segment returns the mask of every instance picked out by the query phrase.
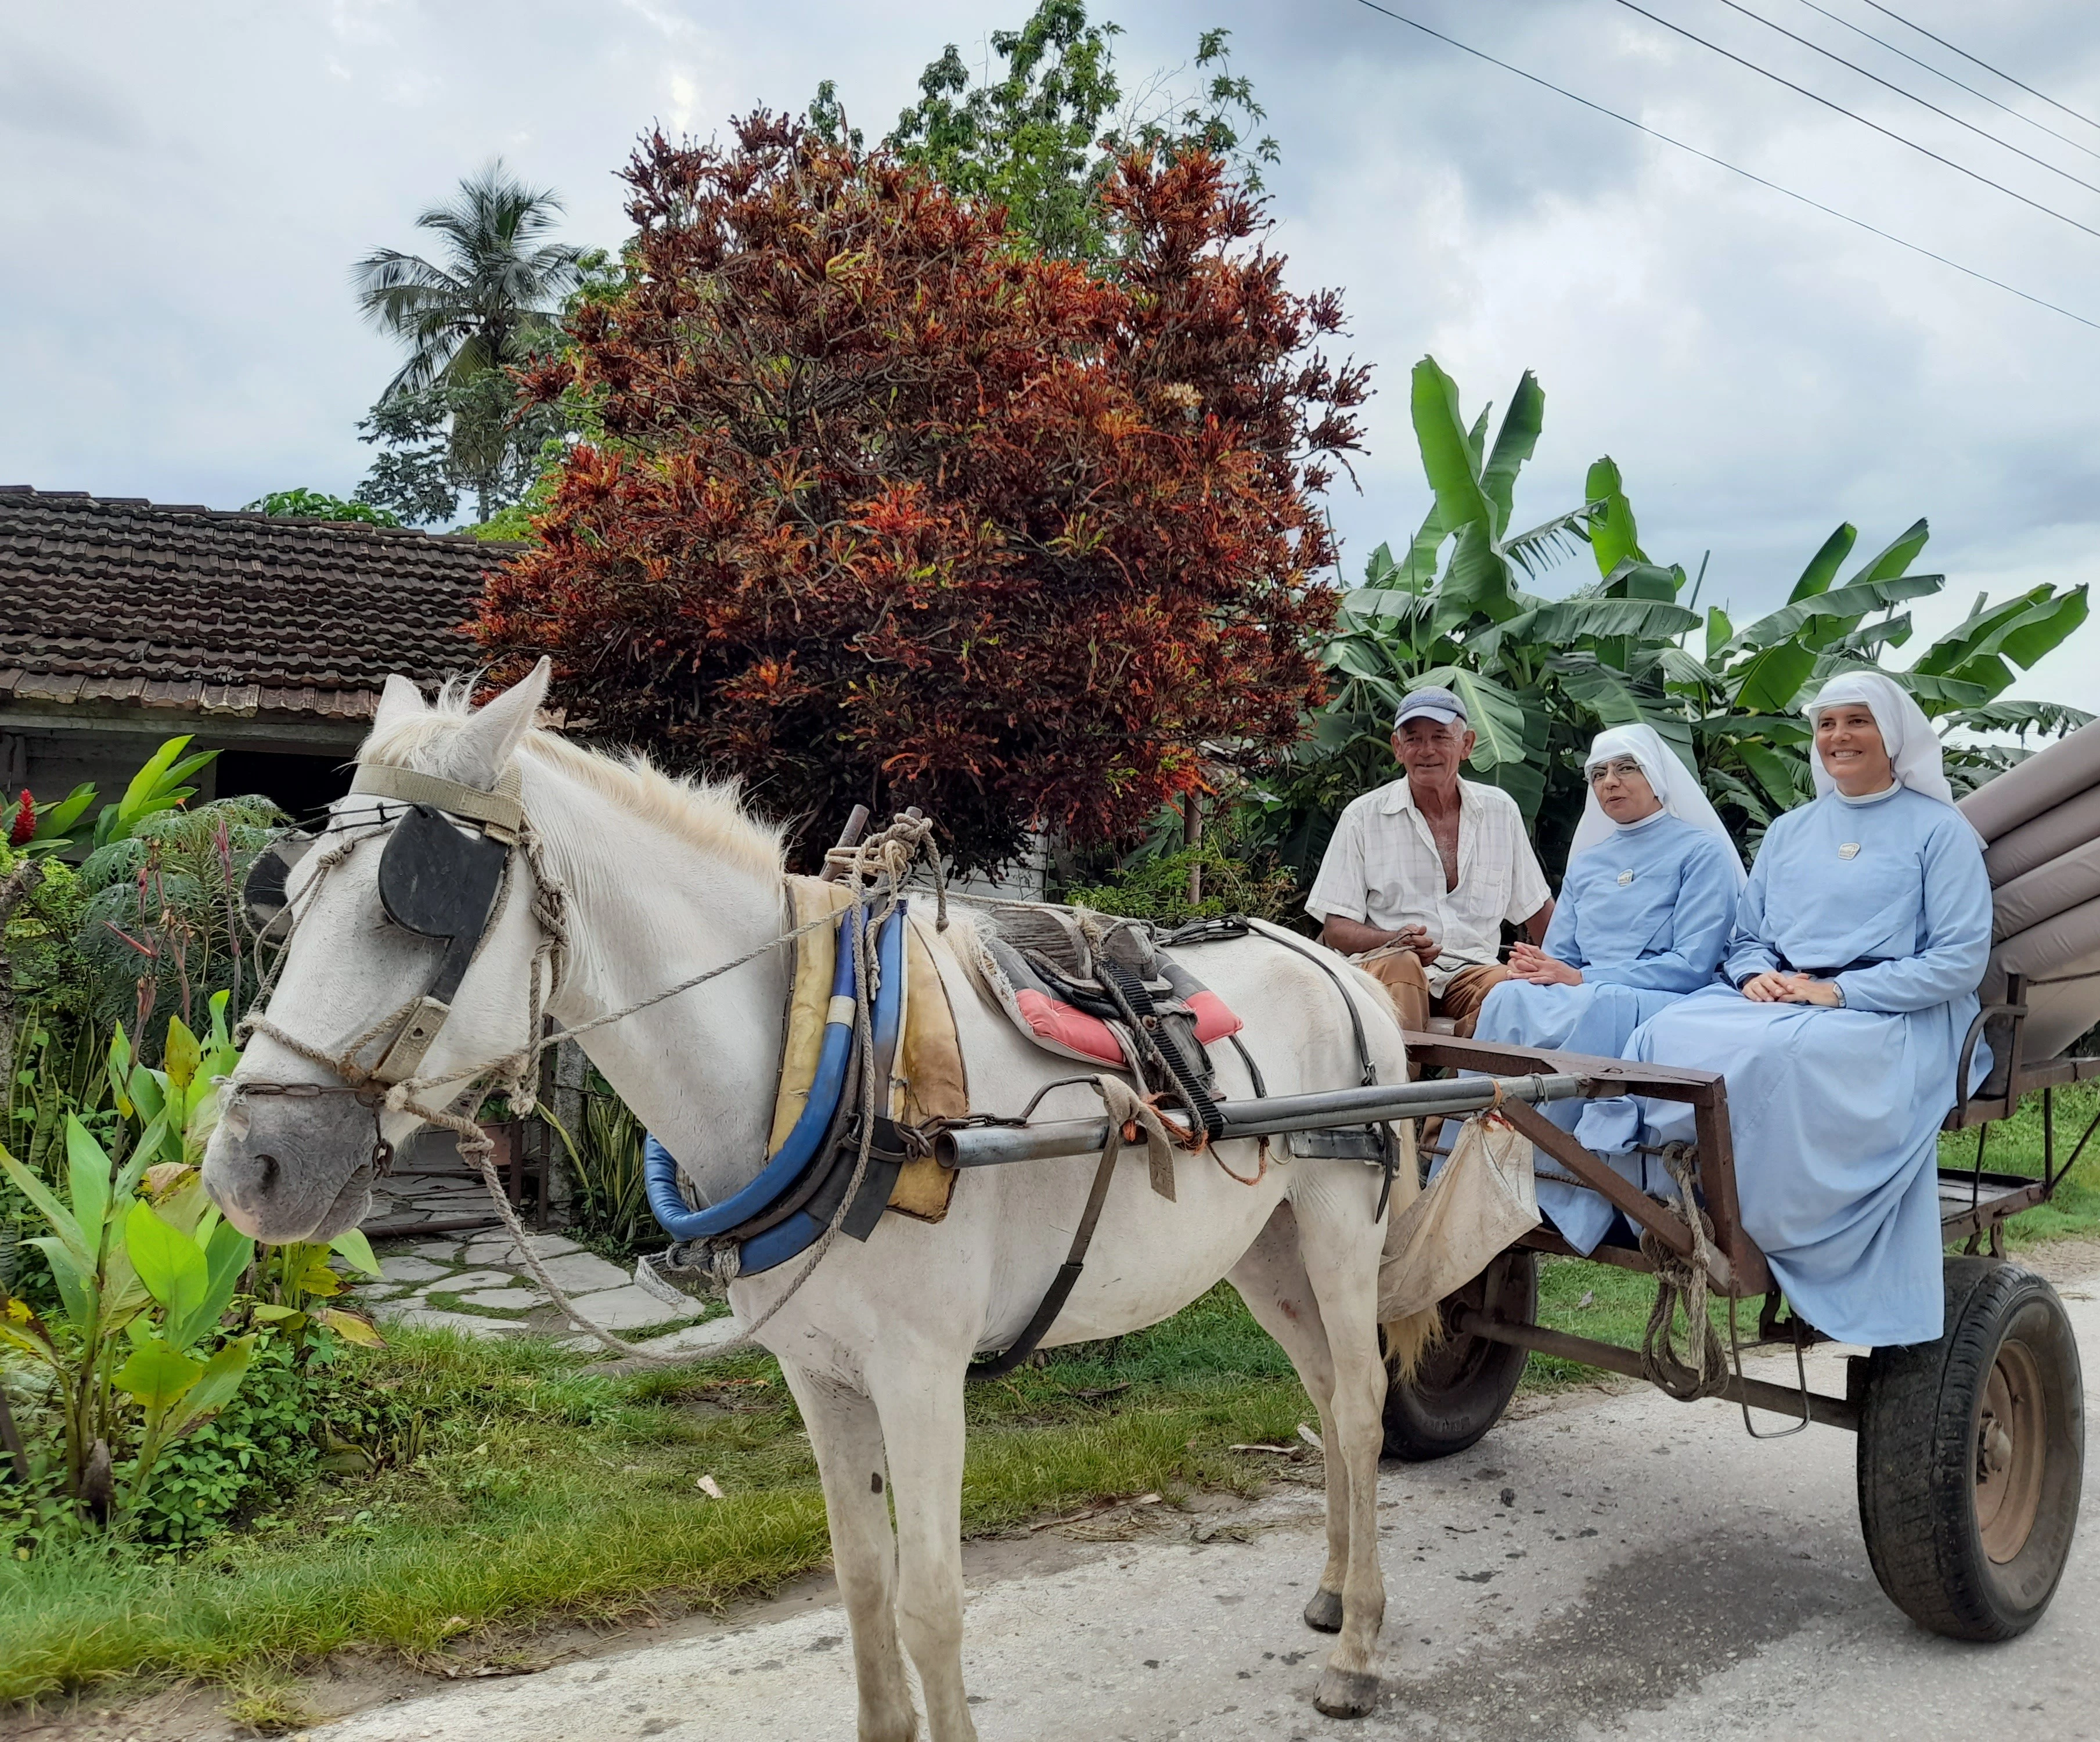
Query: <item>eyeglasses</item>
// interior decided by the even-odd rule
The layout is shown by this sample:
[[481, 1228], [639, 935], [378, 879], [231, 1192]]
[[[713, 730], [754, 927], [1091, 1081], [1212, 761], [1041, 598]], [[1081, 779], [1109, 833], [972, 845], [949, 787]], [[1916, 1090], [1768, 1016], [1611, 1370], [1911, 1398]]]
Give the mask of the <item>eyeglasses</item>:
[[1589, 770], [1590, 782], [1593, 786], [1602, 783], [1607, 778], [1616, 778], [1623, 781], [1643, 776], [1643, 769], [1637, 760], [1628, 758], [1617, 758], [1595, 766]]

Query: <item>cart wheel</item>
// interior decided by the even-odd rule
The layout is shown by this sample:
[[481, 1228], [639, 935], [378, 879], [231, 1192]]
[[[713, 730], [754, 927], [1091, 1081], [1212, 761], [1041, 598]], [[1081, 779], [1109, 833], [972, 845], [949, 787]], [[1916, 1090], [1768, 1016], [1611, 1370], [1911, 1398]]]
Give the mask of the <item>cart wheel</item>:
[[1413, 1462], [1427, 1461], [1461, 1453], [1477, 1442], [1499, 1419], [1519, 1383], [1529, 1355], [1527, 1350], [1459, 1333], [1449, 1327], [1454, 1309], [1462, 1305], [1489, 1312], [1511, 1322], [1534, 1323], [1538, 1302], [1535, 1254], [1515, 1247], [1499, 1255], [1479, 1277], [1439, 1305], [1447, 1325], [1443, 1340], [1424, 1354], [1412, 1380], [1393, 1378], [1388, 1386], [1383, 1414], [1385, 1455]]
[[1921, 1626], [1948, 1637], [1974, 1641], [2007, 1640], [2028, 1630], [2049, 1606], [2066, 1563], [2080, 1504], [2084, 1449], [2081, 1373], [2075, 1338], [2060, 1299], [2048, 1281], [2015, 1264], [1972, 1257], [1946, 1261], [1946, 1330], [1938, 1343], [1875, 1349], [1869, 1356], [1858, 1449], [1858, 1484], [1863, 1533], [1875, 1573], [1888, 1597]]

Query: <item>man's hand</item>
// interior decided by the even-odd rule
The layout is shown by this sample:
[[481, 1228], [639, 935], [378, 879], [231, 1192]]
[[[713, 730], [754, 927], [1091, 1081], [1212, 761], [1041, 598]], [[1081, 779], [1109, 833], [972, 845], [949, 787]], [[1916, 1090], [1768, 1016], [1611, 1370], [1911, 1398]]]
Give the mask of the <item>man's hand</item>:
[[1513, 977], [1536, 985], [1579, 985], [1583, 982], [1580, 970], [1546, 954], [1533, 944], [1520, 942], [1511, 947], [1508, 964]]
[[1393, 941], [1413, 950], [1426, 967], [1433, 965], [1441, 951], [1438, 941], [1431, 937], [1424, 926], [1411, 925], [1401, 928]]

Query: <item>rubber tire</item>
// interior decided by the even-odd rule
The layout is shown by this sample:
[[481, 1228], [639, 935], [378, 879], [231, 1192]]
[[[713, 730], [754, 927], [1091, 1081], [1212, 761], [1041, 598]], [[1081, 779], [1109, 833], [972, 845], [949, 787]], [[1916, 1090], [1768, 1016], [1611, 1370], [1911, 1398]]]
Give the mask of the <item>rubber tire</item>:
[[[1858, 1490], [1862, 1530], [1874, 1573], [1888, 1598], [1923, 1628], [1947, 1637], [1978, 1643], [2008, 1640], [2029, 1630], [2049, 1607], [2068, 1556], [2082, 1486], [2084, 1445], [2081, 1374], [2076, 1340], [2061, 1300], [2048, 1281], [2018, 1265], [1983, 1257], [1947, 1259], [1945, 1332], [1937, 1343], [1874, 1349], [1868, 1358], [1858, 1448]], [[2035, 1519], [2022, 1548], [2002, 1567], [1989, 1560], [1979, 1526], [1974, 1488], [1981, 1408], [2001, 1346], [2016, 1334], [2040, 1371], [2045, 1415], [2043, 1465]]]
[[1500, 1254], [1474, 1281], [1440, 1304], [1447, 1325], [1444, 1340], [1424, 1356], [1414, 1379], [1391, 1378], [1383, 1411], [1384, 1455], [1410, 1462], [1426, 1462], [1453, 1455], [1472, 1446], [1500, 1419], [1523, 1376], [1529, 1351], [1460, 1334], [1449, 1328], [1453, 1311], [1459, 1303], [1493, 1311], [1507, 1321], [1535, 1323], [1538, 1301], [1536, 1255], [1527, 1249], [1512, 1248]]

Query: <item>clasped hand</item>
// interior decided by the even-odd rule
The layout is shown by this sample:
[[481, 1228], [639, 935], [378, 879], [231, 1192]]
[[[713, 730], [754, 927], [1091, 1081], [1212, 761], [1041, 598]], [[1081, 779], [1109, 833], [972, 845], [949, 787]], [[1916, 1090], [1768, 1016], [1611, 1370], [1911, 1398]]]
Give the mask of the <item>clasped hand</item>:
[[1806, 973], [1769, 971], [1758, 974], [1742, 984], [1741, 994], [1754, 1002], [1782, 1002], [1835, 1007], [1840, 1003], [1838, 988], [1833, 981], [1819, 980]]
[[1440, 953], [1440, 946], [1421, 924], [1402, 926], [1391, 936], [1392, 946], [1412, 950], [1425, 965], [1433, 964]]
[[1580, 970], [1548, 955], [1530, 942], [1519, 942], [1511, 947], [1507, 962], [1512, 977], [1535, 985], [1579, 985], [1583, 982]]

